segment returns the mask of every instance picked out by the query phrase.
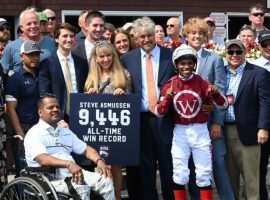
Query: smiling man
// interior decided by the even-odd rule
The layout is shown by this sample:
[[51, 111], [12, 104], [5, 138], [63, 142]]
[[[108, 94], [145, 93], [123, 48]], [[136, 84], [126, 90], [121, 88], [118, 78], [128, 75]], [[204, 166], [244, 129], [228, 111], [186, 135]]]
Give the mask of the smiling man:
[[155, 24], [149, 17], [143, 17], [134, 21], [134, 35], [137, 39], [139, 47], [123, 55], [121, 59], [123, 65], [130, 73], [132, 84], [132, 92], [141, 95], [141, 112], [140, 141], [141, 141], [140, 154], [141, 159], [139, 167], [127, 167], [127, 186], [130, 200], [158, 200], [158, 195], [156, 187], [156, 178], [157, 162], [159, 167], [161, 181], [162, 193], [164, 199], [169, 200], [173, 199], [172, 184], [172, 162], [170, 152], [171, 148], [173, 125], [168, 116], [158, 119], [154, 114], [154, 109], [159, 97], [160, 87], [174, 75], [175, 71], [172, 62], [172, 53], [171, 49], [166, 48], [156, 45], [155, 36]]
[[[41, 62], [39, 76], [39, 90], [41, 95], [45, 93], [54, 93], [59, 102], [62, 113], [61, 114], [61, 119], [64, 119], [66, 123], [69, 121], [70, 93], [76, 93], [83, 92], [84, 85], [88, 71], [88, 63], [83, 59], [71, 53], [71, 49], [74, 44], [74, 37], [76, 30], [73, 26], [67, 23], [62, 23], [57, 26], [55, 32], [55, 41], [58, 45], [57, 52], [47, 59]], [[64, 125], [67, 126], [67, 124]]]
[[19, 20], [20, 26], [20, 27], [24, 34], [23, 33], [23, 38], [16, 39], [16, 40], [9, 43], [8, 44], [5, 49], [1, 60], [1, 63], [3, 67], [6, 71], [11, 70], [17, 71], [20, 66], [22, 65], [22, 61], [20, 58], [20, 48], [24, 41], [32, 40], [38, 43], [39, 43], [40, 47], [42, 51], [41, 58], [40, 56], [41, 61], [47, 58], [53, 53], [55, 53], [56, 50], [54, 42], [50, 37], [46, 36], [42, 36], [40, 33], [40, 22], [36, 11], [32, 8], [31, 9], [27, 9], [21, 12]]
[[[20, 57], [23, 63], [21, 67], [13, 74], [7, 79], [5, 95], [7, 114], [15, 134], [25, 137], [26, 133], [38, 120], [38, 114], [36, 108], [32, 105], [36, 105], [39, 98], [38, 75], [38, 70], [40, 59], [40, 46], [35, 41], [29, 40], [22, 44], [20, 52]], [[15, 156], [16, 176], [20, 176], [20, 171], [22, 168], [22, 164], [20, 160], [19, 150], [19, 146], [18, 141], [13, 141], [13, 152]]]
[[265, 69], [256, 66], [246, 61], [245, 56], [245, 48], [243, 42], [240, 40], [235, 39], [227, 42], [226, 45], [226, 58], [228, 62], [228, 66], [226, 66], [227, 79], [226, 94], [229, 105], [225, 118], [224, 132], [227, 146], [227, 165], [228, 171], [236, 199], [239, 199], [239, 182], [240, 174], [242, 175], [244, 182], [244, 195], [248, 199], [260, 199], [259, 179], [261, 150], [261, 145], [265, 143], [268, 139], [268, 133], [270, 125], [270, 74]]
[[88, 12], [85, 18], [86, 30], [87, 30], [86, 35], [86, 39], [83, 41], [75, 45], [73, 49], [72, 48], [72, 53], [73, 53], [78, 56], [89, 61], [91, 56], [92, 50], [96, 42], [99, 42], [104, 31], [105, 19], [104, 15], [100, 12], [95, 10]]

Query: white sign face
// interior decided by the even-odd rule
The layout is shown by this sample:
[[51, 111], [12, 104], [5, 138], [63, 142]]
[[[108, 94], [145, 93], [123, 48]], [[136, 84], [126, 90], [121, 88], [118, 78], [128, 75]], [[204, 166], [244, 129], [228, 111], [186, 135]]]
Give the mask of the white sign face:
[[210, 17], [214, 18], [215, 22], [215, 25], [218, 26], [225, 26], [227, 22], [227, 18], [225, 13], [212, 12], [210, 15]]
[[215, 36], [220, 38], [225, 39], [226, 37], [226, 28], [224, 27], [216, 27], [214, 34]]

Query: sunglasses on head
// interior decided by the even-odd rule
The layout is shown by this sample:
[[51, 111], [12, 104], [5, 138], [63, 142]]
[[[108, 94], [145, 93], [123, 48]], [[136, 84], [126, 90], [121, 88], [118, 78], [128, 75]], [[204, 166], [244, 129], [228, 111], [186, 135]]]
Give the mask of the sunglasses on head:
[[172, 28], [176, 25], [170, 24], [165, 26], [167, 27], [166, 28], [172, 27], [170, 28]]
[[55, 17], [48, 17], [48, 22], [49, 20], [53, 21], [57, 18]]
[[252, 15], [258, 17], [258, 16], [262, 17], [266, 14], [261, 12], [259, 13], [252, 13]]
[[0, 28], [0, 32], [3, 32], [5, 30], [9, 31], [10, 29], [10, 27], [8, 26], [1, 26]]
[[227, 53], [228, 55], [232, 55], [237, 54], [235, 55], [240, 55], [244, 52], [241, 50], [232, 51], [234, 50], [228, 50]]

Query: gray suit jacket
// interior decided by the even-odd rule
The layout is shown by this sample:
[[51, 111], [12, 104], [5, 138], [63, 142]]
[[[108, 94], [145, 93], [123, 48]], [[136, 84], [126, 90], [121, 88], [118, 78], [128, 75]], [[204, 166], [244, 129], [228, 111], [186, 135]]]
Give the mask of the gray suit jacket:
[[[220, 92], [225, 95], [226, 81], [226, 74], [223, 59], [219, 56], [215, 54], [209, 52], [203, 49], [202, 48], [202, 52], [200, 60], [200, 64], [198, 70], [198, 75], [200, 75], [204, 80], [208, 80], [211, 83], [216, 85], [219, 91]], [[217, 123], [223, 126], [225, 114], [225, 110], [223, 110], [215, 108], [211, 115], [209, 119], [209, 124]]]

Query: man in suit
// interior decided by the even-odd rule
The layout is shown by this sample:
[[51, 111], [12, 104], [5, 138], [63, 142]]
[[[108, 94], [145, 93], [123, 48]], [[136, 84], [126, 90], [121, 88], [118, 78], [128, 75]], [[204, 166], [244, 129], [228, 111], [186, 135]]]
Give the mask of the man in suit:
[[[192, 47], [197, 51], [198, 59], [197, 63], [196, 74], [200, 75], [204, 79], [217, 86], [218, 89], [224, 96], [225, 92], [226, 80], [226, 76], [224, 68], [224, 64], [222, 58], [216, 55], [205, 50], [202, 46], [206, 39], [208, 32], [208, 26], [204, 20], [199, 18], [191, 18], [183, 27], [182, 31], [188, 45]], [[216, 185], [219, 196], [221, 200], [233, 200], [234, 197], [228, 174], [226, 167], [225, 159], [226, 149], [225, 142], [222, 131], [222, 128], [224, 120], [225, 111], [217, 108], [215, 108], [210, 114], [208, 124], [209, 132], [212, 140], [213, 150], [212, 148], [213, 160], [213, 171]], [[195, 183], [195, 179], [194, 166], [193, 161], [190, 162], [191, 170], [191, 175], [189, 185], [191, 199], [199, 199], [199, 189]]]
[[265, 69], [249, 63], [245, 59], [245, 48], [243, 42], [240, 40], [235, 39], [227, 42], [226, 45], [226, 58], [228, 62], [228, 66], [226, 66], [226, 79], [227, 81], [226, 94], [229, 106], [225, 116], [225, 126], [224, 131], [227, 147], [227, 163], [229, 175], [232, 183], [233, 189], [237, 199], [239, 199], [239, 179], [241, 174], [243, 178], [245, 191], [243, 195], [250, 200], [259, 200], [260, 198], [259, 186], [260, 158], [261, 145], [265, 143], [268, 139], [268, 133], [270, 126], [270, 73]]
[[[121, 60], [124, 66], [129, 72], [131, 76], [132, 86], [132, 92], [141, 95], [141, 115], [140, 138], [140, 167], [127, 167], [127, 186], [129, 195], [129, 199], [133, 200], [158, 200], [158, 196], [156, 188], [156, 176], [157, 162], [159, 166], [163, 198], [167, 200], [173, 199], [172, 186], [172, 164], [170, 151], [171, 149], [172, 135], [173, 125], [169, 118], [165, 117], [159, 119], [155, 117], [153, 108], [155, 107], [159, 94], [159, 90], [162, 85], [176, 73], [172, 61], [172, 50], [158, 46], [155, 41], [155, 24], [149, 17], [143, 17], [134, 21], [134, 33], [140, 47], [124, 55]], [[152, 95], [149, 94], [153, 91]]]
[[[74, 36], [76, 31], [74, 27], [67, 23], [63, 23], [56, 26], [55, 37], [55, 41], [58, 45], [57, 52], [47, 59], [40, 63], [39, 80], [39, 87], [40, 95], [47, 93], [51, 93], [55, 94], [60, 105], [61, 111], [61, 115], [62, 119], [64, 119], [63, 123], [68, 122], [69, 116], [69, 105], [70, 93], [76, 93], [83, 92], [84, 86], [88, 72], [88, 66], [87, 61], [71, 53], [71, 49], [74, 43]], [[67, 124], [64, 125], [67, 126]]]
[[72, 53], [88, 61], [90, 61], [92, 50], [96, 42], [99, 42], [102, 35], [104, 31], [105, 18], [103, 14], [98, 11], [94, 10], [89, 12], [88, 12], [85, 18], [85, 20], [87, 32], [85, 40], [75, 45], [72, 49]]

